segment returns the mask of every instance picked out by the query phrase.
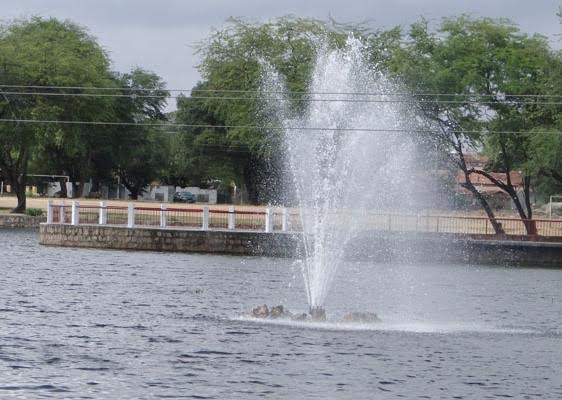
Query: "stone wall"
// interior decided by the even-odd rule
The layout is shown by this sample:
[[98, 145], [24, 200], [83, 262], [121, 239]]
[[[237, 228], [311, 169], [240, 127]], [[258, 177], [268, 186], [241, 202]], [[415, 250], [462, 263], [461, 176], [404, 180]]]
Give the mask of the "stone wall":
[[15, 215], [8, 214], [4, 215], [0, 215], [0, 228], [31, 228], [38, 229], [41, 223], [46, 221], [46, 216], [35, 216], [37, 217], [22, 215]]
[[[40, 231], [40, 243], [44, 245], [113, 249], [186, 252], [284, 257], [294, 257], [302, 254], [301, 234], [277, 232], [273, 233], [224, 230], [212, 230], [208, 231], [150, 228], [137, 227], [133, 228], [89, 225], [76, 226], [55, 224], [51, 225], [41, 224]], [[353, 260], [369, 260], [408, 263], [457, 263], [562, 267], [562, 243], [516, 241], [512, 240], [480, 240], [449, 234], [440, 234], [393, 232], [373, 232], [363, 233], [346, 248], [346, 258]]]
[[132, 250], [214, 253], [220, 254], [255, 255], [286, 257], [294, 256], [299, 244], [295, 234], [268, 234], [264, 232], [218, 230], [203, 231], [199, 230], [144, 228], [137, 227], [133, 228], [86, 225], [75, 226], [55, 224], [49, 225], [41, 223], [40, 232], [40, 243], [44, 245]]

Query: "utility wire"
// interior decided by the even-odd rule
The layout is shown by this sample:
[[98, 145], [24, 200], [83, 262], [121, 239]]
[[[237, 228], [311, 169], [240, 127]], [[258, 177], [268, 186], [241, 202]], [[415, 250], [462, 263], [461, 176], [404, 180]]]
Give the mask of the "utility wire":
[[[0, 122], [13, 123], [52, 124], [83, 125], [106, 126], [125, 126], [148, 127], [166, 127], [189, 128], [233, 129], [279, 130], [325, 131], [362, 132], [396, 133], [401, 132], [432, 133], [439, 133], [440, 131], [433, 129], [388, 129], [366, 128], [339, 128], [317, 127], [269, 126], [245, 125], [223, 125], [201, 124], [156, 123], [115, 122], [107, 121], [80, 121], [58, 120], [22, 119], [7, 119], [1, 118]], [[526, 134], [530, 135], [543, 134], [562, 134], [562, 131], [490, 131], [468, 130], [450, 130], [449, 132], [454, 133], [477, 134], [481, 133], [514, 134]]]
[[[422, 99], [418, 100], [410, 98], [411, 99], [353, 99], [337, 98], [333, 99], [327, 98], [297, 98], [290, 100], [298, 102], [333, 102], [356, 103], [381, 103], [436, 104], [464, 104], [468, 103], [481, 105], [488, 104], [541, 105], [562, 105], [562, 101], [522, 101], [508, 100], [482, 101], [473, 99], [461, 100], [430, 100]], [[253, 101], [257, 100], [264, 101], [272, 101], [289, 100], [272, 97], [249, 97], [215, 96], [201, 96], [189, 97], [169, 95], [153, 95], [90, 93], [66, 93], [44, 92], [27, 92], [1, 91], [0, 93], [5, 96], [42, 96], [65, 97], [88, 97], [119, 98], [129, 98], [133, 99], [140, 98], [161, 98], [165, 99], [170, 98], [182, 98], [191, 100], [202, 99], [210, 99], [224, 101]]]
[[516, 98], [520, 97], [527, 98], [562, 98], [562, 95], [536, 94], [513, 94], [503, 93], [494, 95], [490, 94], [469, 93], [465, 94], [455, 93], [429, 93], [385, 92], [337, 92], [323, 91], [319, 92], [297, 91], [256, 90], [228, 89], [167, 89], [163, 88], [157, 89], [136, 88], [124, 87], [99, 87], [77, 86], [30, 85], [14, 85], [0, 84], [0, 88], [23, 89], [46, 89], [69, 90], [89, 90], [100, 91], [107, 90], [118, 91], [141, 92], [161, 91], [174, 92], [209, 93], [267, 94], [304, 95], [350, 95], [373, 96], [404, 96], [408, 97], [412, 96], [417, 97], [432, 96], [437, 97], [441, 96], [448, 97], [493, 97], [500, 100], [506, 98], [512, 97]]

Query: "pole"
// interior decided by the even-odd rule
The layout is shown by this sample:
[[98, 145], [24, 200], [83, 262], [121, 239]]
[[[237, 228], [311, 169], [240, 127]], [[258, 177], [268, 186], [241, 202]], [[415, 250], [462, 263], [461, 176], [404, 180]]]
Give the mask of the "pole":
[[160, 226], [161, 228], [165, 228], [167, 225], [167, 206], [163, 204], [161, 204], [160, 211]]
[[265, 212], [265, 231], [266, 233], [270, 233], [273, 232], [273, 214], [272, 209], [268, 207]]
[[47, 224], [52, 224], [53, 222], [53, 204], [52, 200], [48, 200], [47, 205]]
[[101, 201], [99, 205], [99, 225], [106, 225], [107, 223], [107, 208], [105, 202]]
[[228, 214], [228, 229], [231, 230], [235, 229], [235, 207], [231, 205], [228, 209], [229, 213]]
[[133, 228], [135, 223], [135, 211], [133, 203], [128, 203], [128, 216], [127, 227], [129, 228]]
[[79, 202], [77, 201], [72, 201], [72, 205], [71, 210], [72, 210], [71, 219], [71, 225], [78, 225], [79, 223]]
[[209, 208], [208, 206], [204, 206], [203, 208], [202, 223], [202, 229], [203, 231], [207, 231], [209, 228]]

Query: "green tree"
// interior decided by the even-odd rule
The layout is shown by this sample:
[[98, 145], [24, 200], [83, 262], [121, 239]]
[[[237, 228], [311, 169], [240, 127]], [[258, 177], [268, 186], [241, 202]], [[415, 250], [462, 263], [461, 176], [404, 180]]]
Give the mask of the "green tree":
[[454, 171], [458, 169], [463, 172], [464, 180], [462, 186], [470, 192], [480, 204], [487, 215], [496, 233], [503, 233], [501, 225], [497, 220], [494, 211], [483, 194], [479, 192], [472, 182], [470, 166], [466, 163], [465, 154], [478, 148], [482, 145], [481, 125], [483, 120], [480, 107], [470, 95], [473, 89], [467, 75], [471, 73], [472, 65], [470, 61], [463, 58], [464, 52], [456, 44], [447, 42], [448, 38], [439, 32], [433, 32], [429, 29], [427, 21], [422, 20], [411, 26], [408, 36], [403, 39], [403, 44], [397, 48], [384, 66], [388, 73], [397, 77], [399, 81], [415, 94], [415, 107], [422, 117], [428, 132], [421, 141], [436, 154], [441, 157], [443, 163]]
[[[85, 97], [75, 98], [61, 96], [25, 95], [33, 90], [20, 86], [108, 86], [114, 84], [109, 68], [109, 60], [106, 53], [84, 29], [68, 21], [62, 22], [55, 19], [34, 18], [0, 26], [0, 79], [4, 85], [0, 93], [0, 115], [2, 119], [11, 119], [15, 122], [0, 122], [0, 165], [12, 184], [19, 201], [13, 212], [22, 212], [26, 208], [25, 185], [30, 160], [37, 154], [45, 160], [47, 151], [53, 160], [64, 154], [66, 159], [83, 160], [95, 138], [96, 127], [54, 124], [36, 124], [26, 123], [20, 120], [102, 120], [111, 114], [111, 101], [106, 98]], [[88, 163], [71, 163], [76, 168], [88, 167]]]
[[[362, 25], [342, 25], [333, 21], [325, 22], [315, 20], [285, 17], [261, 24], [250, 23], [239, 19], [230, 19], [226, 27], [216, 31], [206, 40], [200, 43], [198, 51], [202, 59], [200, 66], [203, 81], [197, 89], [203, 88], [212, 92], [194, 92], [192, 97], [179, 102], [179, 117], [184, 124], [190, 121], [200, 121], [228, 127], [211, 132], [207, 129], [195, 129], [185, 133], [190, 151], [198, 154], [198, 162], [203, 161], [203, 153], [207, 152], [210, 160], [220, 161], [223, 166], [221, 174], [230, 175], [238, 187], [243, 187], [248, 193], [251, 202], [272, 200], [260, 192], [261, 180], [268, 179], [268, 193], [275, 187], [283, 186], [270, 181], [276, 170], [277, 156], [280, 152], [277, 146], [278, 141], [264, 129], [249, 128], [261, 125], [262, 98], [268, 94], [260, 94], [265, 66], [275, 69], [284, 80], [296, 113], [303, 108], [303, 101], [310, 79], [317, 52], [321, 46], [343, 47], [350, 32], [369, 41], [370, 46], [388, 49], [378, 53], [372, 62], [379, 62], [389, 56], [390, 50], [398, 44], [399, 31], [384, 32], [374, 32]], [[209, 150], [210, 145], [218, 144], [224, 149], [230, 162], [225, 164], [223, 155], [219, 155], [217, 149]]]
[[114, 117], [116, 121], [131, 124], [127, 126], [116, 126], [111, 129], [111, 153], [112, 173], [119, 176], [121, 183], [129, 190], [132, 199], [137, 199], [143, 192], [150, 182], [160, 177], [169, 158], [169, 142], [165, 132], [158, 126], [144, 126], [151, 123], [166, 122], [166, 117], [163, 111], [169, 93], [165, 88], [165, 84], [159, 76], [151, 72], [137, 68], [130, 72], [120, 77], [119, 84], [122, 94], [126, 97], [118, 97], [114, 106]]
[[[553, 71], [558, 67], [545, 39], [537, 35], [531, 36], [521, 33], [515, 25], [508, 20], [478, 19], [462, 16], [444, 19], [437, 32], [430, 32], [425, 21], [414, 24], [410, 30], [406, 45], [397, 50], [395, 56], [388, 64], [389, 70], [401, 77], [407, 86], [417, 93], [445, 93], [451, 96], [417, 96], [422, 113], [436, 124], [438, 133], [434, 138], [442, 149], [442, 154], [452, 155], [453, 164], [461, 170], [465, 177], [464, 186], [478, 199], [497, 233], [504, 233], [496, 219], [494, 212], [484, 197], [472, 183], [471, 176], [475, 174], [483, 175], [509, 195], [522, 219], [532, 220], [530, 197], [531, 174], [524, 174], [524, 195], [522, 200], [510, 179], [510, 172], [523, 167], [528, 159], [529, 137], [523, 134], [503, 133], [531, 130], [544, 124], [551, 125], [555, 112], [548, 112], [537, 98], [526, 96], [544, 93], [544, 89]], [[483, 150], [491, 157], [490, 170], [505, 172], [506, 180], [498, 180], [486, 169], [475, 169], [467, 165], [464, 156], [467, 150]], [[532, 222], [527, 222], [526, 226], [529, 233], [534, 233]]]

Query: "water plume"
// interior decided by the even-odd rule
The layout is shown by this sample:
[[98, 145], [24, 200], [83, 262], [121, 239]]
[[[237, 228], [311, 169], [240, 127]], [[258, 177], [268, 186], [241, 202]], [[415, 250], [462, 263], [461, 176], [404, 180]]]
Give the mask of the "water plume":
[[348, 256], [346, 252], [347, 244], [368, 229], [369, 216], [375, 212], [396, 210], [411, 205], [414, 200], [409, 193], [415, 148], [410, 131], [412, 114], [405, 103], [394, 101], [398, 87], [367, 61], [363, 44], [357, 39], [349, 38], [344, 49], [319, 48], [306, 97], [295, 102], [288, 97], [282, 78], [270, 67], [266, 68], [263, 90], [272, 94], [266, 108], [269, 121], [281, 127], [285, 167], [300, 213], [304, 245], [302, 269], [310, 312], [322, 312], [337, 270], [345, 263]]

